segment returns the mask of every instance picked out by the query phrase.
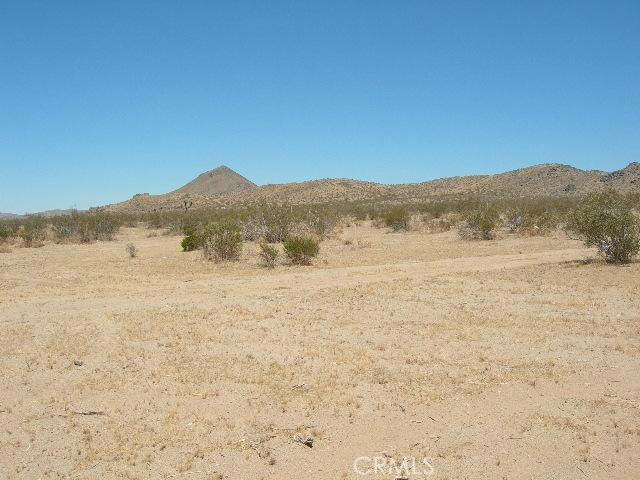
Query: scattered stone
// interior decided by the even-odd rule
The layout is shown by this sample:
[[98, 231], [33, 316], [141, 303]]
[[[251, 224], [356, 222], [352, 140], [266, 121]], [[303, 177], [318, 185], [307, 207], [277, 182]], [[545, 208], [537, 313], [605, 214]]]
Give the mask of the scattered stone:
[[297, 443], [300, 443], [312, 449], [314, 440], [312, 436], [310, 435], [305, 436], [297, 435], [296, 435], [294, 439]]

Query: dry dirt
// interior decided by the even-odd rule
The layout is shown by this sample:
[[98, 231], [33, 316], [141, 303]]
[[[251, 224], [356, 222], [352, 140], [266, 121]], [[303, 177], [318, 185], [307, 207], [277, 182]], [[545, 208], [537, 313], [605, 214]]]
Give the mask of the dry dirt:
[[[74, 478], [313, 479], [393, 479], [402, 476], [387, 467], [394, 458], [415, 457], [418, 465], [408, 478], [465, 479], [638, 479], [640, 461], [640, 263], [619, 267], [583, 260], [595, 254], [569, 239], [504, 237], [490, 242], [463, 242], [452, 232], [430, 235], [419, 232], [392, 234], [363, 225], [346, 229], [338, 238], [323, 242], [319, 260], [311, 267], [280, 266], [270, 271], [257, 266], [256, 245], [246, 245], [241, 263], [230, 265], [204, 263], [199, 252], [181, 253], [178, 237], [154, 236], [141, 229], [124, 229], [117, 241], [83, 245], [47, 245], [38, 249], [15, 248], [0, 257], [0, 367], [0, 479]], [[135, 242], [140, 256], [129, 260], [124, 245]], [[295, 440], [313, 438], [312, 448]], [[432, 470], [419, 462], [428, 457]]]

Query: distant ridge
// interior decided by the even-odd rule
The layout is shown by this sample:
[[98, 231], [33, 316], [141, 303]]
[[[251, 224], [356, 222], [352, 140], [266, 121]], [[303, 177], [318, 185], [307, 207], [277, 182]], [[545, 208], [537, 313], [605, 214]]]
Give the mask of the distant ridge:
[[20, 214], [4, 213], [0, 213], [0, 219], [7, 219], [20, 218], [32, 215], [36, 216], [51, 217], [65, 215], [69, 215], [78, 210], [72, 209], [67, 209], [63, 210], [59, 209], [53, 209], [39, 212], [31, 213]]
[[192, 208], [213, 207], [226, 207], [243, 204], [272, 203], [311, 204], [335, 202], [371, 201], [382, 202], [421, 202], [470, 197], [537, 197], [546, 196], [557, 197], [578, 195], [611, 188], [624, 193], [640, 192], [640, 164], [635, 162], [622, 169], [612, 172], [593, 170], [583, 170], [564, 164], [541, 164], [493, 175], [482, 175], [444, 178], [418, 183], [389, 185], [350, 179], [324, 179], [301, 182], [257, 186], [227, 167], [222, 167], [206, 172], [176, 191], [162, 195], [138, 195], [124, 202], [103, 207], [108, 211], [123, 212], [148, 212], [162, 210], [168, 211], [182, 209], [186, 198], [192, 203]]
[[256, 188], [255, 184], [226, 166], [223, 165], [201, 174], [193, 180], [176, 190], [169, 193], [185, 193], [208, 194], [221, 194], [249, 190]]

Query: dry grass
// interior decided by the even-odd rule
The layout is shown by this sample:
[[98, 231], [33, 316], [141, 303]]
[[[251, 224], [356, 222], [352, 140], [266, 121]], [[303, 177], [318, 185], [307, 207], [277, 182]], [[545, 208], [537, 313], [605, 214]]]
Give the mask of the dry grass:
[[[464, 242], [453, 232], [387, 234], [368, 225], [353, 223], [334, 239], [325, 240], [315, 266], [261, 269], [257, 244], [247, 244], [237, 264], [213, 264], [203, 261], [200, 252], [181, 252], [178, 237], [148, 237], [142, 229], [123, 229], [117, 241], [84, 245], [48, 245], [40, 249], [19, 249], [0, 258], [0, 363], [3, 373], [0, 386], [0, 478], [301, 478], [361, 478], [351, 470], [355, 457], [384, 451], [386, 455], [432, 457], [437, 478], [634, 478], [640, 466], [640, 361], [639, 318], [640, 264], [614, 268], [601, 262], [582, 262], [593, 254], [578, 243], [559, 237], [503, 237], [491, 242]], [[132, 263], [122, 252], [131, 241], [145, 254]], [[315, 440], [311, 449], [299, 442], [310, 435]]]

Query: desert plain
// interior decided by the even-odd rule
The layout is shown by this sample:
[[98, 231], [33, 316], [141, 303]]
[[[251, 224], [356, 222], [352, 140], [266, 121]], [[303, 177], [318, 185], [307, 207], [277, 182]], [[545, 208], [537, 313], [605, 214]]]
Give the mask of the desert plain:
[[[282, 265], [270, 270], [258, 265], [257, 244], [245, 243], [240, 262], [217, 264], [203, 261], [201, 252], [181, 252], [180, 238], [140, 228], [123, 228], [115, 241], [80, 245], [47, 245], [0, 254], [0, 479], [159, 479], [452, 479], [639, 479], [640, 472], [640, 263], [614, 267], [597, 258], [595, 252], [562, 235], [524, 237], [503, 233], [494, 241], [462, 241], [453, 231], [433, 234], [417, 231], [395, 234], [362, 222], [348, 226], [321, 244], [320, 255], [311, 267]], [[385, 467], [405, 458], [417, 459], [419, 469], [405, 473]], [[133, 241], [139, 256], [129, 259], [124, 248]], [[428, 458], [429, 472], [420, 462]]]

